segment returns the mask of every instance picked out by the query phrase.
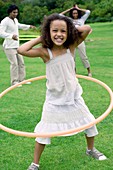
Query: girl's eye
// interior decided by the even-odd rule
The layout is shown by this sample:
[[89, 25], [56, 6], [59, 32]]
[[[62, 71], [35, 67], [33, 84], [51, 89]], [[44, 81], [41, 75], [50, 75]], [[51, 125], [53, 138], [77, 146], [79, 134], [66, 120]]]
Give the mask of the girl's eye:
[[62, 30], [62, 32], [66, 32], [66, 30]]
[[53, 30], [53, 32], [57, 32], [57, 30]]
[[[59, 32], [65, 33], [66, 31], [67, 30], [62, 30]], [[51, 30], [54, 32], [58, 32], [58, 30], [54, 29], [56, 30]]]

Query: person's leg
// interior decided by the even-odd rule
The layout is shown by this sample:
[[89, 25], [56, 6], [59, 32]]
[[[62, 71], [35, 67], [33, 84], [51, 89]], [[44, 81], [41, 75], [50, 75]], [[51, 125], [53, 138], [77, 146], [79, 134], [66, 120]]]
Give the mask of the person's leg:
[[19, 82], [18, 77], [18, 63], [16, 54], [16, 50], [14, 49], [4, 49], [5, 55], [6, 53], [7, 58], [10, 63], [10, 73], [11, 81], [11, 85], [13, 85]]
[[41, 144], [36, 141], [35, 145], [34, 154], [34, 159], [30, 166], [29, 166], [27, 170], [39, 170], [39, 162], [43, 151], [45, 147], [45, 144]]
[[92, 150], [94, 147], [94, 136], [92, 137], [87, 137], [87, 135], [85, 135], [87, 144], [87, 148], [88, 150]]
[[101, 160], [105, 160], [108, 158], [106, 156], [94, 147], [94, 135], [93, 137], [89, 137], [86, 135], [85, 134], [87, 145], [87, 147], [86, 154], [96, 159]]
[[84, 66], [87, 70], [88, 72], [88, 76], [92, 76], [91, 72], [90, 65], [88, 58], [86, 54], [86, 50], [85, 43], [83, 42], [76, 48], [78, 48], [78, 52], [80, 56], [80, 58]]
[[92, 77], [92, 74], [89, 66], [87, 69], [88, 72], [88, 76], [91, 77]]
[[34, 161], [32, 161], [36, 164], [39, 164], [39, 161], [42, 153], [45, 147], [45, 144], [41, 144], [37, 142], [35, 144], [34, 157]]
[[19, 82], [20, 82], [24, 80], [25, 80], [26, 73], [25, 72], [25, 68], [23, 56], [19, 54], [15, 54], [17, 55], [18, 64], [18, 68]]

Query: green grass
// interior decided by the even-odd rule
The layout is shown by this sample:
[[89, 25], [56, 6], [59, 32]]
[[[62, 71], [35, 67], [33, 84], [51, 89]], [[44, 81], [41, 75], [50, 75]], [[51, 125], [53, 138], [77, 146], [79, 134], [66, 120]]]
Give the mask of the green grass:
[[[68, 137], [58, 137], [52, 138], [52, 144], [46, 147], [40, 161], [40, 170], [98, 170], [112, 170], [113, 168], [113, 110], [109, 115], [109, 116], [97, 125], [99, 131], [99, 135], [95, 139], [95, 146], [104, 153], [109, 159], [105, 161], [98, 161], [88, 157], [85, 154], [86, 144], [84, 136], [84, 133], [80, 133], [74, 136]], [[1, 98], [0, 107], [0, 119], [2, 124], [8, 127], [24, 131], [33, 132], [35, 126], [40, 119], [41, 115], [42, 108], [45, 97], [45, 93], [46, 89], [45, 84], [46, 80], [34, 81], [31, 85], [25, 85], [21, 88], [17, 88], [9, 92]], [[87, 54], [91, 64], [91, 69], [94, 77], [104, 82], [113, 90], [113, 23], [96, 23], [91, 25], [93, 32], [88, 37], [86, 41], [87, 50]], [[16, 136], [5, 132], [1, 130], [0, 133], [1, 138], [0, 143], [0, 169], [7, 170], [26, 170], [33, 158], [34, 144], [34, 138], [29, 138]], [[93, 82], [82, 79], [79, 79], [84, 91], [83, 96], [87, 105], [96, 118], [102, 114], [106, 110], [108, 106], [110, 101], [108, 92], [101, 86]], [[25, 57], [26, 73], [26, 77], [27, 79], [41, 75], [45, 75], [45, 65], [40, 58], [31, 59]], [[9, 64], [3, 51], [0, 45], [0, 91], [1, 92], [10, 86]], [[77, 74], [87, 75], [87, 70], [83, 66], [80, 60], [79, 56], [77, 56]]]

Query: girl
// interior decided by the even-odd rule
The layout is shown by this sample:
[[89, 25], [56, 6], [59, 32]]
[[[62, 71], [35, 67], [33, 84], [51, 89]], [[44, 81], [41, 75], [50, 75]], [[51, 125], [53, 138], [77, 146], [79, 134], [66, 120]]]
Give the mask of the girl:
[[[65, 13], [69, 12], [69, 15], [73, 22], [76, 27], [79, 25], [79, 26], [83, 26], [85, 22], [89, 16], [90, 14], [90, 10], [88, 10], [80, 8], [76, 5], [75, 6], [61, 13], [61, 14], [65, 14]], [[84, 41], [77, 47], [78, 51], [78, 52], [80, 56], [82, 62], [84, 66], [87, 70], [88, 72], [88, 76], [92, 77], [90, 66], [90, 63], [86, 54], [86, 47]], [[76, 48], [75, 50], [75, 58], [76, 56]], [[83, 13], [85, 14], [82, 14]]]
[[[46, 65], [46, 76], [47, 80], [46, 87], [47, 85], [46, 98], [43, 107], [42, 117], [40, 121], [35, 128], [35, 132], [40, 133], [47, 133], [54, 132], [63, 131], [76, 128], [86, 124], [94, 120], [93, 116], [88, 109], [82, 97], [81, 98], [82, 93], [82, 89], [75, 76], [75, 71], [74, 52], [75, 48], [86, 38], [91, 29], [89, 25], [85, 25], [76, 29], [72, 21], [67, 17], [57, 14], [53, 14], [47, 17], [46, 17], [43, 23], [42, 30], [42, 35], [40, 38], [36, 38], [24, 44], [18, 48], [18, 52], [24, 56], [33, 57], [41, 57]], [[94, 148], [94, 138], [98, 133], [96, 126], [94, 126], [84, 131], [85, 133], [87, 143], [87, 147], [86, 154], [91, 156], [99, 160], [103, 160], [107, 158], [104, 155]], [[30, 166], [29, 166], [28, 170], [39, 170], [39, 161], [42, 153], [46, 144], [50, 144], [50, 138], [41, 138], [37, 137], [36, 140], [34, 155], [34, 159]], [[43, 44], [40, 47], [32, 48], [39, 43]]]

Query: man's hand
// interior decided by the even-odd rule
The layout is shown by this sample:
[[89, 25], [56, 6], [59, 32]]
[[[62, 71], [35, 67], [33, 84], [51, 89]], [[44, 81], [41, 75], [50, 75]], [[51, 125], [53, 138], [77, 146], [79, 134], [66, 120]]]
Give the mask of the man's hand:
[[30, 25], [30, 28], [35, 29], [36, 29], [36, 27], [32, 25]]
[[14, 34], [12, 37], [13, 40], [18, 40], [18, 36]]

